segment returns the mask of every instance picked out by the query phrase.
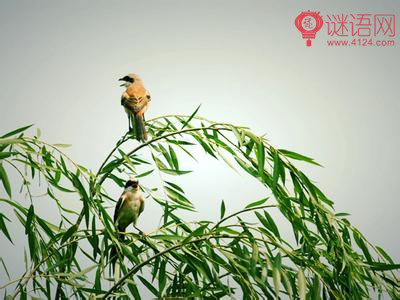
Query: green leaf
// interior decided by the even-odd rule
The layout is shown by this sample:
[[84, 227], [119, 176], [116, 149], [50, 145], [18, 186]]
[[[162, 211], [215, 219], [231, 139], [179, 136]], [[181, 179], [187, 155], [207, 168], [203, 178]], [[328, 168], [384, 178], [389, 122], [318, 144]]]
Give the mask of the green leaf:
[[239, 147], [242, 147], [243, 146], [244, 138], [239, 131], [237, 127], [233, 126], [230, 126], [231, 129], [238, 141]]
[[95, 264], [91, 266], [86, 268], [79, 272], [74, 274], [71, 274], [73, 275], [68, 278], [71, 280], [72, 280], [76, 278], [79, 278], [83, 276], [87, 273], [88, 273], [98, 266], [99, 265]]
[[177, 145], [183, 145], [181, 146], [186, 145], [195, 145], [195, 143], [188, 142], [183, 140], [178, 140], [166, 139], [168, 143], [174, 144]]
[[178, 170], [163, 168], [159, 168], [160, 171], [170, 175], [182, 175], [187, 174], [193, 172], [191, 171]]
[[231, 229], [229, 227], [221, 226], [220, 226], [215, 229], [215, 231], [216, 233], [225, 232], [229, 234], [236, 235], [240, 234], [239, 233], [238, 231]]
[[264, 215], [267, 220], [269, 224], [269, 226], [272, 232], [279, 238], [280, 238], [280, 236], [278, 228], [273, 219], [266, 211], [264, 211]]
[[[228, 158], [226, 158], [222, 151], [221, 152], [220, 148], [216, 148], [216, 150], [218, 154], [230, 168], [236, 172], [238, 171], [236, 169]], [[236, 156], [236, 154], [233, 155]]]
[[9, 180], [6, 172], [2, 164], [0, 162], [0, 178], [3, 184], [4, 188], [11, 199], [11, 188]]
[[5, 199], [0, 198], [0, 201], [4, 202], [18, 209], [18, 211], [22, 212], [25, 215], [27, 215], [27, 209], [18, 203], [14, 201], [12, 201]]
[[122, 180], [124, 179], [118, 177], [113, 174], [109, 174], [108, 177], [109, 178], [115, 182], [119, 187], [124, 187], [125, 185], [125, 180]]
[[[160, 257], [156, 257], [153, 265], [152, 274], [152, 282], [154, 282], [154, 278], [155, 279], [159, 269], [160, 261]], [[161, 276], [161, 275], [162, 274], [158, 275]]]
[[10, 279], [10, 275], [6, 266], [3, 259], [0, 257], [0, 261], [2, 264], [5, 271], [7, 275], [8, 279]]
[[152, 145], [152, 148], [159, 152], [161, 152], [168, 163], [170, 167], [170, 168], [175, 169], [173, 161], [171, 157], [170, 152], [165, 149], [162, 144], [156, 144], [159, 146], [157, 147], [154, 145]]
[[217, 157], [214, 152], [213, 148], [207, 143], [202, 140], [203, 139], [196, 135], [193, 135], [194, 139], [195, 138], [205, 151], [205, 152], [209, 154], [215, 158], [217, 158]]
[[54, 237], [54, 232], [52, 231], [59, 232], [58, 227], [42, 219], [37, 216], [35, 216], [35, 220], [51, 239]]
[[184, 191], [181, 187], [174, 183], [168, 181], [164, 181], [164, 182], [173, 188], [182, 193], [184, 193]]
[[246, 206], [245, 209], [250, 208], [256, 207], [261, 205], [265, 203], [269, 198], [269, 197], [262, 199], [251, 203]]
[[273, 155], [274, 161], [273, 174], [272, 185], [272, 189], [275, 190], [276, 190], [277, 185], [281, 171], [280, 172], [281, 164], [278, 152], [276, 150], [272, 153], [274, 153], [274, 157]]
[[4, 219], [8, 219], [6, 220], [10, 221], [7, 217], [0, 213], [0, 229], [11, 243], [13, 243], [12, 239], [11, 238], [5, 223]]
[[372, 258], [368, 250], [368, 248], [366, 244], [364, 242], [362, 238], [359, 234], [358, 232], [353, 232], [353, 236], [356, 243], [359, 246], [363, 253], [369, 264], [372, 264], [373, 262]]
[[31, 125], [25, 126], [17, 129], [5, 134], [6, 135], [1, 136], [1, 138], [5, 138], [15, 135], [24, 131], [28, 129], [34, 125], [32, 123]]
[[35, 215], [34, 212], [34, 208], [32, 204], [31, 204], [29, 209], [28, 212], [26, 221], [25, 226], [25, 234], [28, 234], [31, 230], [32, 222]]
[[312, 288], [313, 294], [312, 292], [311, 299], [320, 299], [320, 283], [319, 279], [317, 275], [314, 275], [313, 283]]
[[284, 287], [288, 294], [289, 298], [289, 299], [293, 299], [293, 292], [290, 279], [288, 277], [287, 272], [284, 271], [284, 269], [281, 273], [283, 279], [283, 283]]
[[208, 226], [208, 224], [204, 224], [200, 226], [192, 232], [190, 236], [194, 237], [203, 235], [204, 231]]
[[121, 162], [119, 159], [114, 159], [116, 160], [113, 160], [105, 165], [101, 170], [100, 174], [107, 173], [111, 172], [113, 170], [119, 166]]
[[220, 218], [222, 219], [224, 217], [225, 213], [225, 204], [223, 200], [221, 201], [220, 212]]
[[388, 261], [392, 264], [394, 264], [394, 261], [392, 259], [381, 247], [377, 246], [376, 247], [376, 248], [381, 255]]
[[74, 225], [72, 226], [64, 233], [62, 237], [61, 244], [65, 243], [77, 230], [77, 226]]
[[335, 216], [338, 217], [346, 216], [350, 216], [350, 214], [348, 213], [336, 213]]
[[0, 159], [4, 159], [13, 155], [17, 155], [19, 153], [17, 152], [0, 152]]
[[174, 168], [177, 170], [179, 170], [179, 164], [177, 156], [174, 150], [171, 146], [169, 146], [169, 150], [171, 159], [173, 163]]
[[158, 297], [161, 298], [166, 284], [166, 266], [167, 262], [166, 260], [162, 260], [160, 266], [159, 276], [158, 280], [159, 286]]
[[258, 165], [258, 173], [261, 179], [262, 178], [264, 177], [264, 173], [265, 155], [265, 151], [263, 142], [261, 138], [259, 138], [257, 142], [257, 149], [256, 154]]
[[252, 275], [256, 274], [256, 267], [259, 257], [259, 249], [257, 245], [258, 244], [254, 242], [252, 245], [252, 254], [250, 262], [250, 270]]
[[299, 269], [298, 273], [297, 273], [298, 291], [300, 300], [305, 300], [306, 298], [306, 280], [302, 269]]
[[235, 157], [235, 159], [240, 166], [247, 172], [254, 177], [256, 177], [258, 175], [258, 171], [256, 170], [251, 166], [247, 163], [241, 159], [237, 157]]
[[283, 149], [279, 149], [278, 151], [285, 156], [293, 159], [298, 160], [304, 161], [315, 165], [323, 167], [318, 163], [316, 161], [315, 163], [314, 159], [303, 155], [295, 152]]
[[150, 174], [155, 170], [153, 169], [150, 170], [145, 172], [144, 172], [135, 176], [137, 178], [144, 177]]
[[281, 275], [280, 271], [281, 265], [281, 257], [279, 253], [277, 256], [278, 257], [275, 257], [273, 265], [273, 280], [275, 292], [277, 299], [279, 298], [279, 294], [281, 282]]
[[61, 148], [67, 148], [73, 146], [70, 144], [66, 144], [56, 143], [58, 144], [53, 144], [54, 147]]
[[24, 140], [22, 139], [6, 139], [0, 138], [0, 145], [7, 145], [16, 144], [24, 142]]
[[375, 271], [382, 271], [395, 270], [400, 269], [400, 264], [389, 264], [377, 262], [374, 262], [369, 265], [371, 265], [371, 269]]
[[269, 214], [264, 211], [264, 213], [265, 217], [260, 214], [259, 212], [255, 212], [255, 213], [257, 217], [260, 221], [264, 227], [274, 234], [276, 237], [280, 238], [280, 235], [277, 227], [275, 223], [271, 217], [270, 218]]
[[177, 204], [188, 205], [192, 205], [190, 201], [183, 195], [175, 190], [168, 187], [169, 186], [164, 186], [165, 191], [168, 197], [175, 202], [179, 203]]
[[83, 203], [83, 207], [86, 225], [88, 226], [89, 222], [89, 198], [87, 193], [82, 183], [77, 175], [73, 174], [71, 174], [72, 176], [72, 182], [74, 186], [82, 197], [81, 199]]
[[100, 290], [101, 288], [101, 268], [98, 268], [96, 271], [95, 279], [95, 283], [94, 288], [96, 290]]
[[193, 118], [197, 113], [201, 106], [201, 103], [191, 115], [184, 123], [181, 129], [181, 130], [184, 129]]

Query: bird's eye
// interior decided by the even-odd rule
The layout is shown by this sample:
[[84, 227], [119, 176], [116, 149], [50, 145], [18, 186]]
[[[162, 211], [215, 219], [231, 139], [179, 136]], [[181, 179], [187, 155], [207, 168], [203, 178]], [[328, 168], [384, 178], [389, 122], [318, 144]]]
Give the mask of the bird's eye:
[[124, 81], [132, 83], [135, 81], [133, 77], [127, 76], [125, 76], [124, 79]]

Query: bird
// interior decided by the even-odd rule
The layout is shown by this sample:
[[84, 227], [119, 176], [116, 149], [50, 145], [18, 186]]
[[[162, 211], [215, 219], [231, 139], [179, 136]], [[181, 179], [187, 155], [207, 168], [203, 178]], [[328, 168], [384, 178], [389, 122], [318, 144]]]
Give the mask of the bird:
[[127, 89], [122, 93], [121, 100], [121, 104], [124, 108], [128, 116], [129, 127], [129, 131], [131, 131], [132, 115], [134, 119], [134, 123], [136, 138], [139, 142], [145, 142], [147, 139], [147, 132], [145, 127], [144, 118], [144, 113], [147, 111], [151, 97], [148, 91], [144, 86], [142, 79], [135, 73], [131, 73], [119, 79], [119, 81], [125, 82], [121, 85]]
[[[139, 181], [134, 177], [130, 177], [127, 181], [125, 185], [124, 190], [119, 199], [116, 205], [113, 219], [115, 227], [118, 231], [117, 237], [120, 242], [124, 242], [126, 228], [131, 224], [142, 234], [144, 233], [136, 227], [136, 225], [139, 215], [143, 212], [144, 208], [144, 199], [140, 188]], [[110, 255], [112, 264], [115, 265], [117, 258], [117, 250], [115, 246], [111, 248], [111, 253]]]

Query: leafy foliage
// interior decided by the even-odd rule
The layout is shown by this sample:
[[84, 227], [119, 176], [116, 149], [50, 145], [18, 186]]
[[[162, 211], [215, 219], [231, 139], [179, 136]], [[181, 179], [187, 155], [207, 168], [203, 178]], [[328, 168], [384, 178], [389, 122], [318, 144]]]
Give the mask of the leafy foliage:
[[[10, 207], [25, 230], [29, 256], [26, 260], [26, 271], [21, 277], [1, 287], [7, 296], [7, 287], [14, 285], [13, 296], [24, 298], [28, 295], [51, 298], [68, 297], [84, 298], [131, 297], [140, 300], [142, 288], [157, 297], [187, 297], [218, 298], [242, 294], [244, 299], [274, 298], [307, 299], [355, 299], [370, 298], [372, 293], [387, 293], [394, 299], [400, 298], [400, 289], [396, 271], [400, 268], [383, 249], [370, 243], [349, 221], [344, 213], [335, 213], [332, 201], [294, 164], [296, 160], [318, 165], [312, 158], [287, 150], [273, 148], [265, 138], [255, 135], [246, 127], [214, 122], [197, 116], [198, 108], [191, 116], [169, 115], [146, 121], [150, 139], [127, 152], [122, 147], [133, 138], [130, 133], [124, 134], [95, 173], [76, 163], [60, 150], [66, 145], [52, 145], [41, 140], [39, 131], [33, 138], [23, 134], [31, 126], [23, 127], [0, 137], [0, 178], [4, 192], [0, 202]], [[125, 242], [118, 241], [110, 213], [115, 204], [105, 188], [105, 182], [111, 182], [122, 187], [127, 176], [147, 177], [159, 172], [174, 176], [183, 176], [191, 171], [181, 168], [180, 158], [184, 155], [195, 158], [191, 151], [196, 145], [216, 159], [220, 159], [233, 169], [242, 169], [265, 186], [265, 198], [249, 203], [240, 211], [226, 216], [226, 202], [215, 208], [220, 210], [220, 220], [216, 222], [206, 220], [197, 222], [185, 221], [178, 215], [181, 210], [196, 210], [181, 186], [171, 180], [161, 179], [162, 191], [155, 187], [141, 186], [145, 195], [159, 204], [163, 211], [160, 227], [145, 235], [127, 232]], [[57, 205], [58, 224], [41, 217], [35, 210], [36, 200], [31, 191], [33, 183], [45, 190], [45, 196]], [[14, 170], [21, 178], [21, 193], [26, 193], [30, 205], [24, 206], [15, 193], [7, 175]], [[273, 211], [283, 216], [292, 227], [294, 239], [283, 235], [271, 214]], [[116, 246], [121, 254], [119, 268], [113, 277], [110, 273], [108, 256], [112, 246]], [[12, 220], [0, 211], [0, 230], [9, 241], [13, 242], [7, 227]], [[77, 212], [66, 207], [62, 198], [73, 196], [80, 201], [81, 211]], [[252, 223], [246, 219], [251, 214], [260, 222]], [[8, 273], [4, 256], [1, 266]], [[144, 153], [151, 153], [151, 159], [147, 159]]]

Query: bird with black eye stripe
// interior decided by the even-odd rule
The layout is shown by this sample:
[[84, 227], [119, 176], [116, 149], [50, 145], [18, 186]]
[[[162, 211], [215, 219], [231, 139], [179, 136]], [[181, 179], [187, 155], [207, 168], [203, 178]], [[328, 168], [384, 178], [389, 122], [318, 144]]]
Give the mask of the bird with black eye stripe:
[[144, 114], [147, 110], [151, 99], [150, 95], [146, 88], [145, 88], [142, 80], [137, 74], [131, 73], [118, 80], [125, 82], [120, 85], [126, 88], [121, 97], [121, 104], [124, 108], [128, 116], [129, 127], [129, 131], [131, 131], [133, 121], [133, 128], [135, 128], [135, 133], [137, 141], [143, 142], [147, 140], [147, 132], [145, 127], [144, 118]]

